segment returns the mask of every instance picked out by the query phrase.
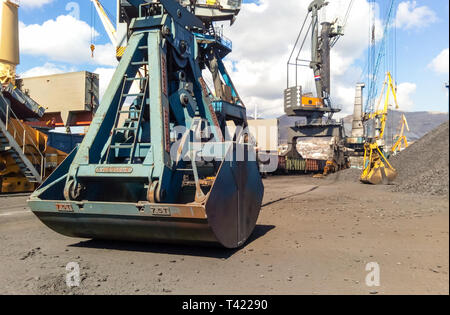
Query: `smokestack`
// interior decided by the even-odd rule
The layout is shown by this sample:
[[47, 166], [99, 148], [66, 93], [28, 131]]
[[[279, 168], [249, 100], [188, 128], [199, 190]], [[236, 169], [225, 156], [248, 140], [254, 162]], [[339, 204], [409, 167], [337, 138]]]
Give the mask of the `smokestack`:
[[20, 63], [19, 52], [19, 41], [18, 18], [18, 8], [19, 6], [17, 1], [5, 0], [0, 0], [0, 74], [0, 83], [2, 84], [15, 83], [15, 72], [16, 66]]
[[360, 83], [356, 84], [355, 98], [354, 109], [353, 117], [352, 130], [352, 137], [357, 138], [363, 137], [364, 135], [364, 127], [362, 122], [363, 110], [363, 89], [366, 85], [363, 83]]

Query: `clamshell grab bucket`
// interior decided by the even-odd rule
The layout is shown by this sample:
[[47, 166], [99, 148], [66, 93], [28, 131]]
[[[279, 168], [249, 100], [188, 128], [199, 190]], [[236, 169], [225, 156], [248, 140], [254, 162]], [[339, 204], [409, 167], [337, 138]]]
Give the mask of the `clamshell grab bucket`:
[[130, 203], [126, 202], [65, 201], [62, 194], [64, 180], [55, 179], [67, 169], [75, 152], [73, 152], [64, 162], [58, 170], [30, 198], [29, 205], [36, 216], [48, 227], [61, 234], [71, 237], [95, 239], [136, 241], [146, 242], [217, 245], [229, 248], [235, 248], [243, 245], [255, 228], [261, 205], [264, 190], [260, 177], [256, 161], [223, 161], [204, 202], [199, 203], [195, 202], [175, 204], [154, 204], [147, 202]]

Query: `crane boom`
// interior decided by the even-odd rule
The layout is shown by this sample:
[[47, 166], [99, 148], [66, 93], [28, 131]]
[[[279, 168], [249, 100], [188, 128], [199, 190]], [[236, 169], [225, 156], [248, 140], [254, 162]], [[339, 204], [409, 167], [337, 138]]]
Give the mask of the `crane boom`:
[[[366, 114], [367, 119], [374, 119], [380, 122], [378, 130], [379, 132], [375, 135], [378, 140], [382, 140], [384, 136], [385, 127], [387, 119], [388, 112], [389, 106], [389, 97], [391, 92], [393, 96], [395, 104], [395, 109], [399, 109], [396, 92], [396, 88], [390, 72], [387, 72], [386, 76], [380, 96], [376, 108], [376, 112]], [[383, 109], [379, 109], [381, 101], [383, 98], [383, 94], [385, 98]], [[386, 95], [384, 93], [386, 88]]]
[[113, 45], [117, 46], [117, 38], [116, 34], [117, 32], [115, 27], [109, 18], [103, 6], [100, 2], [99, 0], [91, 0], [91, 1], [95, 7], [98, 14], [108, 36], [113, 44]]
[[403, 148], [405, 148], [405, 149], [409, 146], [407, 138], [405, 135], [405, 129], [406, 127], [406, 131], [410, 131], [406, 117], [404, 114], [402, 114], [400, 132], [399, 134], [395, 136], [395, 142], [391, 149], [390, 153], [395, 154], [403, 149], [402, 148], [402, 142], [403, 144]]

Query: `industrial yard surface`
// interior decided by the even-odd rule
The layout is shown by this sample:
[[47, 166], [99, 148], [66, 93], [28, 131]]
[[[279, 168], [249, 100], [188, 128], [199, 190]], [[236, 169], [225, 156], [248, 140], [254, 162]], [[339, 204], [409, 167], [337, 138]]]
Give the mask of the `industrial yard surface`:
[[[240, 250], [229, 250], [169, 245], [155, 245], [135, 243], [85, 240], [64, 237], [45, 227], [29, 210], [26, 204], [27, 196], [0, 197], [0, 294], [103, 294], [343, 294], [449, 294], [449, 195], [435, 196], [395, 192], [389, 186], [368, 186], [334, 176], [326, 179], [315, 179], [309, 176], [288, 176], [284, 177], [270, 177], [264, 181], [265, 195], [258, 225], [250, 241]], [[81, 272], [81, 286], [70, 290], [65, 284], [66, 266], [69, 262], [78, 262]], [[366, 287], [366, 264], [376, 262], [380, 267], [380, 287]]]

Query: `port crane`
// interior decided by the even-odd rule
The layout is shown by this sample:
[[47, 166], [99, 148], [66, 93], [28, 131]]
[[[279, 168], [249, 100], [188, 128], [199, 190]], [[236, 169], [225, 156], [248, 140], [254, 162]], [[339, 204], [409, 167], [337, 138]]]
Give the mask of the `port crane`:
[[[368, 122], [366, 138], [364, 145], [364, 154], [363, 171], [360, 178], [361, 182], [369, 184], [389, 184], [393, 182], [398, 175], [396, 171], [389, 162], [384, 151], [385, 144], [384, 137], [389, 107], [390, 94], [392, 93], [395, 104], [395, 109], [399, 109], [396, 93], [396, 87], [389, 71], [386, 76], [380, 96], [377, 103], [375, 111], [370, 113], [365, 113], [363, 121]], [[384, 106], [381, 108], [379, 107], [384, 97]]]
[[[247, 125], [246, 109], [223, 63], [223, 58], [231, 52], [231, 46], [214, 30], [213, 21], [234, 21], [241, 8], [241, 1], [216, 1], [212, 2], [163, 0], [155, 1], [131, 0], [118, 0], [117, 31], [118, 47], [127, 42], [120, 61], [84, 140], [31, 196], [29, 204], [34, 214], [49, 227], [65, 236], [106, 239], [217, 245], [229, 248], [242, 246], [255, 228], [261, 205], [264, 191], [256, 160], [256, 153], [244, 130]], [[202, 72], [210, 70], [214, 80], [214, 93], [204, 80]], [[237, 132], [231, 135], [225, 127], [230, 122], [235, 124]], [[139, 93], [129, 92], [134, 82], [139, 82]], [[129, 101], [133, 104], [128, 107], [122, 106]], [[126, 36], [121, 40], [124, 27]]]
[[[99, 17], [108, 36], [112, 44], [116, 47], [117, 47], [118, 42], [117, 35], [117, 31], [114, 25], [108, 16], [105, 9], [99, 0], [91, 0], [92, 5], [94, 6]], [[95, 49], [96, 48], [94, 43], [91, 43], [91, 47], [92, 55], [93, 57]]]
[[[380, 76], [379, 74], [383, 64], [388, 68], [395, 69], [395, 59], [396, 53], [394, 52], [396, 45], [392, 47], [389, 46], [391, 42], [395, 43], [396, 39], [391, 31], [392, 29], [392, 21], [395, 15], [395, 0], [391, 0], [383, 3], [386, 7], [386, 15], [383, 28], [383, 34], [378, 44], [376, 36], [376, 22], [375, 13], [377, 9], [375, 0], [369, 1], [369, 12], [370, 42], [368, 53], [368, 60], [365, 68], [366, 72], [363, 74], [368, 78], [365, 83], [360, 82], [356, 84], [354, 108], [351, 136], [346, 138], [346, 145], [350, 152], [350, 158], [352, 165], [366, 169], [367, 165], [363, 157], [367, 152], [366, 148], [373, 140], [374, 135], [368, 134], [373, 127], [374, 120], [367, 118], [379, 116], [377, 123], [386, 122], [388, 113], [386, 112], [381, 120], [381, 115], [379, 111], [375, 109], [378, 98], [378, 87], [382, 85], [378, 83]], [[364, 90], [367, 86], [367, 97], [364, 103]], [[380, 138], [377, 142], [381, 143], [384, 139]], [[367, 171], [363, 176], [367, 180]], [[387, 82], [386, 79], [382, 86], [386, 86]], [[386, 159], [389, 156], [385, 155]]]
[[394, 143], [390, 151], [390, 153], [394, 155], [398, 153], [402, 150], [407, 148], [409, 146], [407, 138], [405, 134], [405, 130], [409, 132], [410, 131], [406, 117], [403, 113], [401, 118], [399, 132], [394, 138]]
[[[339, 108], [332, 103], [331, 96], [330, 60], [330, 50], [344, 34], [343, 29], [354, 1], [351, 1], [347, 11], [346, 17], [343, 25], [338, 24], [336, 20], [332, 22], [320, 21], [319, 16], [320, 11], [329, 4], [323, 0], [314, 0], [310, 4], [298, 36], [287, 63], [287, 87], [284, 92], [284, 109], [287, 116], [306, 118], [306, 122], [299, 121], [293, 126], [288, 129], [288, 148], [284, 158], [297, 160], [302, 159], [296, 148], [297, 139], [313, 137], [326, 137], [334, 139], [330, 149], [333, 153], [333, 157], [328, 160], [325, 172], [336, 171], [348, 167], [348, 161], [344, 146], [345, 131], [342, 123], [333, 120], [333, 114], [340, 112]], [[315, 84], [315, 95], [310, 91], [305, 91], [303, 86], [299, 85], [299, 70], [303, 67], [309, 67], [312, 71]], [[310, 35], [311, 47], [311, 60], [305, 60], [301, 58], [303, 46]], [[308, 27], [306, 21], [310, 21]], [[294, 71], [294, 77], [290, 74]]]

